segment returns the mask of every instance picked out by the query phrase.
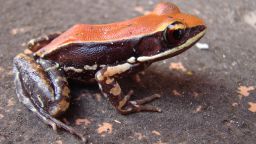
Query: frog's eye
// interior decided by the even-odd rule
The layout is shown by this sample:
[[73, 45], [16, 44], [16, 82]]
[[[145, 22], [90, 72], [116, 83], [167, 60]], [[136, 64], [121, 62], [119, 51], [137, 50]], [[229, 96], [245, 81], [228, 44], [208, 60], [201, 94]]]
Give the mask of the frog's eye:
[[181, 43], [184, 38], [186, 34], [185, 26], [183, 24], [179, 23], [175, 23], [170, 25], [169, 25], [165, 31], [164, 34], [164, 38], [165, 40], [168, 44], [169, 45], [173, 46], [174, 44], [174, 46], [179, 44], [180, 43]]
[[178, 41], [182, 39], [185, 35], [185, 30], [183, 29], [177, 29], [179, 30], [175, 30], [171, 33], [172, 37], [170, 37], [168, 36], [169, 41], [171, 39], [178, 40]]

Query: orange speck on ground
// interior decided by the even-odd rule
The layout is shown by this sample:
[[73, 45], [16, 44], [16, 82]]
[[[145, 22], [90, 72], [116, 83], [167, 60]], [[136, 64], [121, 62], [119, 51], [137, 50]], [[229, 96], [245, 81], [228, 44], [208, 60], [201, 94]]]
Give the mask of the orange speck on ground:
[[232, 103], [233, 108], [234, 107], [238, 106], [238, 103]]
[[134, 136], [135, 134], [135, 138], [136, 137], [140, 140], [144, 139], [145, 138], [147, 137], [141, 133], [137, 132], [135, 132]]
[[203, 105], [201, 105], [197, 106], [198, 107], [194, 110], [194, 114], [195, 113], [201, 112], [203, 107], [201, 106]]
[[5, 116], [3, 114], [0, 114], [0, 119], [1, 119]]
[[133, 9], [137, 12], [143, 13], [144, 12], [144, 8], [141, 6], [137, 6]]
[[75, 120], [76, 125], [83, 125], [87, 126], [91, 124], [91, 121], [85, 118], [83, 118], [85, 119], [79, 118]]
[[7, 107], [11, 107], [11, 106], [15, 105], [15, 102], [13, 98], [12, 98], [8, 100]]
[[13, 70], [9, 70], [7, 73], [8, 76], [12, 76], [13, 74]]
[[159, 131], [153, 130], [152, 133], [159, 136], [161, 135]]
[[58, 140], [53, 143], [55, 144], [62, 144], [64, 143], [60, 140]]
[[62, 144], [64, 143], [60, 140], [58, 140], [53, 143], [55, 144]]
[[22, 33], [25, 33], [29, 31], [30, 29], [31, 31], [31, 27], [18, 27], [20, 28], [15, 28], [11, 29], [10, 34], [15, 35]]
[[176, 90], [173, 90], [172, 93], [176, 96], [181, 96], [183, 95]]
[[[4, 68], [0, 66], [0, 74], [1, 74], [5, 73], [6, 75], [11, 76], [13, 75], [13, 70], [9, 70], [5, 69]], [[2, 74], [2, 76], [3, 76], [3, 75]]]
[[103, 124], [99, 124], [99, 128], [97, 130], [98, 134], [99, 134], [104, 137], [106, 133], [111, 134], [112, 132], [112, 124], [111, 123], [103, 122]]
[[146, 11], [142, 6], [136, 6], [134, 9], [135, 11], [145, 15], [149, 13], [150, 13], [150, 11]]
[[256, 112], [256, 103], [252, 102], [248, 102], [248, 103], [250, 107], [249, 106], [248, 110], [254, 113]]
[[256, 89], [252, 86], [247, 86], [249, 87], [245, 86], [241, 86], [239, 87], [237, 92], [239, 93], [240, 98], [249, 96], [250, 95], [250, 91], [252, 91]]
[[4, 72], [4, 68], [0, 66], [0, 74]]
[[174, 70], [182, 72], [186, 72], [187, 70], [181, 62], [172, 62], [171, 64], [170, 62], [169, 68], [170, 70]]

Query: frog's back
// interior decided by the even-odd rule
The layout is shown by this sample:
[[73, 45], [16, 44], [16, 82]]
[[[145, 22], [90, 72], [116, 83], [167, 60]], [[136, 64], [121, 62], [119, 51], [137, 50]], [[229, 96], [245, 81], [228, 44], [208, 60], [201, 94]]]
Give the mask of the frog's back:
[[98, 42], [113, 41], [125, 39], [130, 39], [134, 37], [138, 37], [143, 35], [143, 36], [147, 34], [151, 34], [155, 32], [165, 23], [171, 19], [166, 19], [166, 16], [152, 15], [145, 15], [147, 16], [143, 16], [125, 21], [115, 23], [98, 25], [78, 24], [74, 26], [66, 32], [60, 37], [58, 39], [59, 43], [61, 41], [65, 43], [70, 42], [78, 41], [87, 42]]
[[162, 29], [168, 27], [166, 26], [171, 20], [171, 18], [167, 18], [167, 15], [162, 15], [150, 14], [125, 21], [108, 24], [96, 25], [82, 24], [78, 24], [72, 27], [61, 35], [55, 39], [49, 44], [45, 47], [37, 52], [37, 55], [47, 55], [47, 53], [62, 47], [63, 46], [70, 44], [79, 43], [108, 43], [125, 40], [129, 40], [152, 34]]

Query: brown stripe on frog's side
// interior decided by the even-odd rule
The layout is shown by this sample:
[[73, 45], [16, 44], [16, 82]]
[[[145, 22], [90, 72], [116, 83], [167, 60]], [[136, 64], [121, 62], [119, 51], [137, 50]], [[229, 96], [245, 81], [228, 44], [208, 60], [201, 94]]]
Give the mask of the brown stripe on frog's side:
[[[133, 39], [131, 40], [122, 40], [117, 42], [95, 43], [92, 42], [88, 43], [73, 43], [66, 45], [62, 46], [61, 45], [59, 49], [49, 52], [51, 53], [44, 52], [46, 53], [39, 53], [41, 52], [36, 53], [36, 55], [41, 56], [45, 59], [47, 59], [55, 61], [61, 64], [69, 65], [70, 66], [74, 65], [77, 67], [85, 67], [85, 65], [92, 66], [96, 63], [97, 65], [110, 64], [121, 63], [119, 62], [125, 61], [133, 55], [134, 55], [134, 49], [138, 43], [140, 39]], [[74, 56], [76, 59], [76, 61], [74, 61]], [[65, 55], [65, 57], [62, 56]]]

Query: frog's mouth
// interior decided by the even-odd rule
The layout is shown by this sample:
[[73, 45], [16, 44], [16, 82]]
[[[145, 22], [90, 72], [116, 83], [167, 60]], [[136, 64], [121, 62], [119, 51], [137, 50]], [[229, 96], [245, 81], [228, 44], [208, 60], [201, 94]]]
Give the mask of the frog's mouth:
[[188, 39], [182, 44], [178, 46], [157, 54], [156, 55], [148, 56], [142, 56], [137, 58], [137, 61], [142, 62], [154, 60], [159, 60], [167, 58], [165, 57], [170, 57], [174, 56], [183, 52], [192, 46], [204, 36], [206, 32], [206, 27], [204, 26], [197, 26], [197, 28], [193, 29], [191, 29], [190, 34], [190, 38], [186, 38]]

